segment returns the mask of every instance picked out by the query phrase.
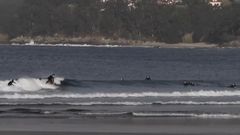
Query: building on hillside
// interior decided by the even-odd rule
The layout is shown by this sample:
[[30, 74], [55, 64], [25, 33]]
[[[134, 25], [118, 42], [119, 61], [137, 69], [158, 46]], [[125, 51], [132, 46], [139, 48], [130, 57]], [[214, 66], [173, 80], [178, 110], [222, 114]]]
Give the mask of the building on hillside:
[[211, 6], [222, 6], [222, 1], [218, 0], [210, 0], [209, 3]]
[[158, 0], [157, 3], [161, 5], [174, 5], [180, 3], [182, 3], [182, 0]]

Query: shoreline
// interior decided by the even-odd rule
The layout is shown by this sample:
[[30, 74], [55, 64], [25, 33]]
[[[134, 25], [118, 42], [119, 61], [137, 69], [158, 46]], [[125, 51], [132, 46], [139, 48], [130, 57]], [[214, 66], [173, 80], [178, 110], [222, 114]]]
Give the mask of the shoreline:
[[62, 35], [58, 35], [56, 36], [37, 36], [33, 37], [27, 36], [20, 36], [15, 38], [9, 39], [7, 41], [0, 43], [0, 45], [4, 45], [27, 46], [61, 46], [82, 47], [129, 47], [150, 48], [220, 48], [225, 46], [226, 45], [222, 46], [218, 44], [214, 44], [202, 42], [194, 43], [182, 43], [184, 42], [176, 43], [172, 43], [158, 42], [152, 39], [135, 40], [120, 38], [111, 38], [100, 36], [83, 36], [85, 37], [80, 36], [74, 37], [69, 37]]
[[67, 43], [58, 43], [54, 44], [50, 43], [40, 43], [31, 42], [27, 43], [0, 43], [0, 47], [2, 45], [19, 46], [34, 46], [38, 47], [42, 46], [49, 47], [102, 47], [117, 48], [115, 47], [122, 48], [173, 48], [177, 49], [177, 48], [181, 49], [187, 48], [191, 49], [198, 48], [240, 48], [238, 47], [230, 47], [220, 46], [217, 44], [213, 44], [201, 43], [178, 43], [174, 44], [162, 43], [150, 43], [150, 42], [143, 44], [127, 44], [129, 45], [123, 44], [125, 45], [117, 44], [100, 44], [82, 43], [77, 44]]
[[164, 43], [157, 45], [128, 45], [108, 44], [104, 45], [88, 44], [61, 44], [63, 43], [55, 44], [40, 44], [42, 43], [36, 44], [22, 44], [14, 43], [9, 45], [16, 46], [37, 46], [58, 47], [102, 47], [117, 48], [115, 47], [122, 48], [177, 48], [175, 49], [180, 48], [178, 49], [183, 48], [223, 48], [221, 47], [216, 46], [218, 45], [212, 44], [197, 43], [189, 44], [180, 43], [178, 44], [168, 44]]
[[4, 41], [0, 42], [0, 45], [4, 45], [25, 46], [60, 46], [81, 47], [127, 47], [134, 48], [132, 47], [143, 48], [240, 48], [240, 42], [239, 40], [235, 40], [224, 43], [210, 43], [202, 42], [186, 43], [182, 42], [176, 43], [171, 43], [159, 42], [152, 39], [135, 40], [119, 38], [109, 38], [101, 36], [88, 36], [80, 37], [82, 36], [76, 37], [70, 37], [59, 35], [61, 36], [37, 36], [35, 37], [21, 36]]

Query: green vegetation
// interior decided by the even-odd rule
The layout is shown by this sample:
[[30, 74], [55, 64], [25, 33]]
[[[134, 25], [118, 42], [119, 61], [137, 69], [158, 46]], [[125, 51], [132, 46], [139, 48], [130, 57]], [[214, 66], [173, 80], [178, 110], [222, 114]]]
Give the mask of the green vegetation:
[[163, 42], [169, 43], [188, 42], [199, 42], [222, 43], [237, 40], [240, 36], [240, 5], [235, 3], [220, 7], [213, 7], [209, 5], [203, 0], [183, 0], [183, 3], [175, 5], [161, 5], [157, 3], [157, 0], [132, 0], [133, 3], [129, 4], [129, 0], [110, 0], [102, 3], [101, 0], [0, 0], [0, 33], [6, 41], [6, 37], [15, 38], [21, 36], [26, 36], [30, 37], [35, 36], [57, 36], [59, 35], [69, 37], [104, 37], [112, 39], [120, 39]]

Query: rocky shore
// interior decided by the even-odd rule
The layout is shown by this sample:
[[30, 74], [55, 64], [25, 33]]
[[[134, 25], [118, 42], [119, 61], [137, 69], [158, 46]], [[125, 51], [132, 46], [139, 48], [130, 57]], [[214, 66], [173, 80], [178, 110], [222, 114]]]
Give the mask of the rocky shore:
[[202, 42], [198, 43], [181, 43], [171, 44], [160, 42], [153, 41], [149, 40], [130, 40], [121, 38], [117, 38], [113, 39], [114, 38], [108, 38], [100, 36], [92, 36], [76, 37], [56, 36], [37, 36], [33, 37], [23, 36], [19, 36], [8, 41], [8, 44], [21, 45], [71, 45], [73, 46], [76, 45], [93, 45], [97, 46], [108, 45], [114, 45], [122, 47], [142, 47], [161, 48], [214, 48], [219, 46], [217, 44], [213, 44], [203, 43]]
[[197, 43], [178, 43], [172, 44], [160, 42], [157, 42], [153, 40], [131, 40], [120, 38], [108, 38], [101, 36], [81, 36], [75, 37], [59, 36], [37, 36], [33, 37], [27, 36], [21, 36], [14, 38], [11, 39], [7, 36], [3, 34], [0, 34], [0, 43], [2, 44], [23, 45], [46, 45], [44, 46], [51, 45], [69, 45], [74, 46], [85, 45], [104, 46], [108, 46], [108, 45], [112, 46], [125, 47], [141, 47], [162, 48], [219, 48], [230, 48], [234, 47], [236, 48], [240, 47], [240, 40], [234, 40], [229, 42], [218, 44], [213, 44], [201, 42]]

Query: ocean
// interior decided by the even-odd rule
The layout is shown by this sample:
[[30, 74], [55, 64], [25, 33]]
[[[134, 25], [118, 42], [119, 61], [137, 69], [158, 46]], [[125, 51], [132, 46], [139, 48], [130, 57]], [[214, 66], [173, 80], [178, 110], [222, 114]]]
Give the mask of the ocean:
[[[230, 120], [240, 123], [240, 49], [236, 48], [186, 49], [143, 48], [107, 47], [52, 47], [22, 46], [0, 45], [0, 119], [62, 119], [107, 119], [144, 120], [148, 121], [154, 119], [182, 120], [199, 121], [208, 120], [212, 121], [223, 120], [226, 125]], [[46, 84], [46, 78], [51, 74], [55, 74], [55, 85]], [[8, 86], [7, 84], [11, 79], [15, 79], [14, 86]], [[151, 80], [145, 80], [146, 76], [150, 76]]]

